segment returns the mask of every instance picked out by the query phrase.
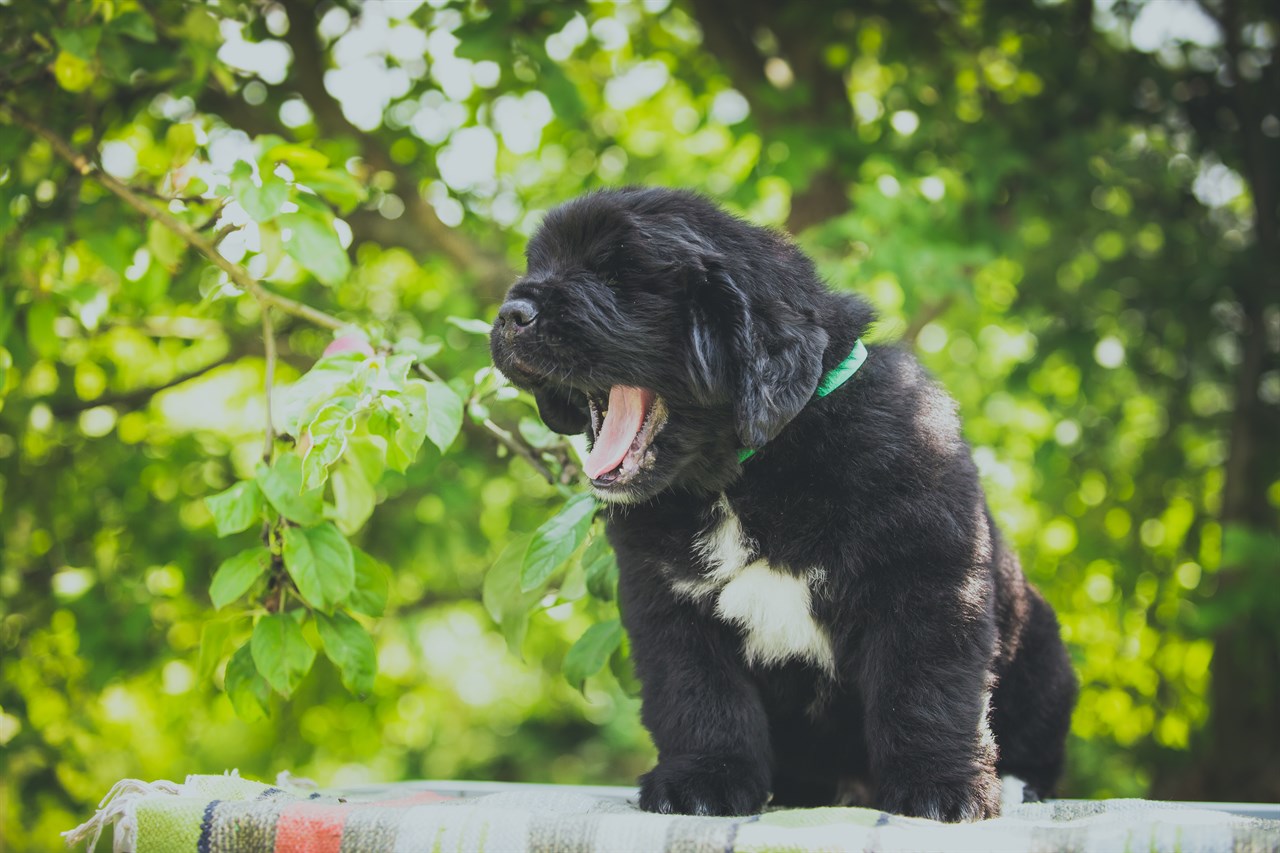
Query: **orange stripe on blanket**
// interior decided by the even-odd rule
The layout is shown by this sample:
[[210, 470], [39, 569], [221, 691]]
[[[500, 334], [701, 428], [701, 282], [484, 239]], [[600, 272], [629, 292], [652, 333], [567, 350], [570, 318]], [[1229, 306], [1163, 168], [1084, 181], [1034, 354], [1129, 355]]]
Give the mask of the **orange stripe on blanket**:
[[284, 810], [278, 819], [274, 853], [340, 853], [343, 830], [349, 814], [354, 810], [371, 807], [385, 808], [410, 807], [418, 805], [445, 801], [454, 799], [428, 790], [392, 799], [341, 804], [306, 801], [293, 803]]
[[340, 853], [343, 828], [348, 815], [355, 806], [351, 804], [325, 804], [305, 801], [292, 804], [285, 809], [278, 819], [274, 849], [275, 853]]

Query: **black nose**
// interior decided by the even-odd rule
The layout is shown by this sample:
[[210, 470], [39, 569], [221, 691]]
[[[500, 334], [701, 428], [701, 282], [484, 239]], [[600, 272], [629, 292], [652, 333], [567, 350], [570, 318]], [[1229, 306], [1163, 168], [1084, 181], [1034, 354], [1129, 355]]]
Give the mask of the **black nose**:
[[533, 303], [523, 299], [513, 299], [506, 302], [501, 308], [497, 317], [499, 324], [505, 327], [513, 327], [517, 332], [533, 324], [537, 317], [537, 310]]

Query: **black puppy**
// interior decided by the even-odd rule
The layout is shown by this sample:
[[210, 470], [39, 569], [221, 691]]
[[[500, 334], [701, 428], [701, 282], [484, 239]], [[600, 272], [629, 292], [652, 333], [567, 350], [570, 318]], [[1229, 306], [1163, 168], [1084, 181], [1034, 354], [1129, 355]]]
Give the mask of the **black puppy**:
[[1049, 795], [1060, 773], [1076, 683], [1051, 610], [1027, 581], [994, 525], [952, 402], [905, 349], [859, 342], [874, 316], [865, 301], [825, 289], [808, 258], [783, 236], [734, 218], [699, 196], [665, 189], [636, 188], [593, 193], [552, 210], [527, 248], [528, 273], [511, 288], [490, 338], [496, 365], [516, 384], [533, 392], [547, 426], [566, 434], [589, 431], [594, 443], [583, 467], [608, 514], [608, 532], [620, 565], [620, 605], [643, 690], [643, 718], [659, 751], [658, 766], [642, 778], [640, 805], [648, 811], [743, 815], [773, 804], [828, 805], [868, 794], [884, 810], [951, 821], [987, 818], [1000, 812], [1002, 773], [1022, 779], [1030, 795]]

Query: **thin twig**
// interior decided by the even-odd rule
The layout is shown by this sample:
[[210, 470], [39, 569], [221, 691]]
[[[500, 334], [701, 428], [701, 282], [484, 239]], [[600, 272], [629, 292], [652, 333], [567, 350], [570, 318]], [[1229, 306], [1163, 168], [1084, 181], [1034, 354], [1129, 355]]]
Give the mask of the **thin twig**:
[[265, 304], [273, 305], [285, 313], [300, 317], [320, 326], [336, 330], [346, 328], [349, 324], [329, 314], [271, 291], [264, 287], [242, 267], [230, 261], [218, 252], [216, 246], [190, 226], [167, 211], [150, 204], [126, 185], [97, 167], [54, 131], [40, 124], [10, 104], [2, 104], [0, 108], [13, 121], [46, 140], [60, 157], [65, 160], [82, 176], [91, 177], [106, 189], [143, 215], [169, 229], [202, 254], [227, 275], [233, 283]]
[[266, 418], [263, 457], [264, 464], [271, 465], [274, 447], [275, 435], [272, 410], [272, 396], [274, 376], [277, 357], [275, 335], [270, 313], [270, 306], [262, 304], [262, 329], [264, 345], [265, 373], [264, 377]]
[[479, 424], [512, 452], [520, 456], [544, 478], [551, 485], [557, 485], [558, 481], [553, 473], [540, 457], [536, 449], [522, 441], [490, 419], [486, 418]]
[[[522, 440], [490, 419], [486, 418], [477, 424], [509, 450], [527, 461], [549, 484], [555, 486], [560, 482], [540, 456], [540, 451]], [[415, 369], [423, 376], [432, 381], [443, 382], [443, 379], [428, 366], [420, 362], [415, 362]], [[471, 399], [464, 404], [464, 409], [470, 409]]]
[[243, 226], [232, 223], [227, 223], [215, 234], [212, 240], [212, 244], [216, 247], [229, 235], [241, 229]]

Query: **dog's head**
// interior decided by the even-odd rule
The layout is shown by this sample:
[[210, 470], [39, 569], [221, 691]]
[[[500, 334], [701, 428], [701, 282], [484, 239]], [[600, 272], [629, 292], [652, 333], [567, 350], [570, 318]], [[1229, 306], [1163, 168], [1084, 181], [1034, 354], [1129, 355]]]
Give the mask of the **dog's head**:
[[821, 285], [809, 260], [783, 236], [736, 219], [697, 195], [663, 189], [626, 189], [593, 193], [552, 209], [527, 247], [528, 272], [511, 287], [490, 337], [494, 362], [513, 383], [532, 392], [546, 425], [563, 434], [589, 433], [593, 448], [583, 467], [597, 495], [605, 501], [628, 503], [644, 500], [672, 487], [718, 489], [733, 477], [740, 448], [759, 448], [779, 433], [811, 398], [823, 372], [831, 328], [841, 328], [842, 343], [850, 342], [870, 317], [853, 318], [855, 303], [834, 296]]

